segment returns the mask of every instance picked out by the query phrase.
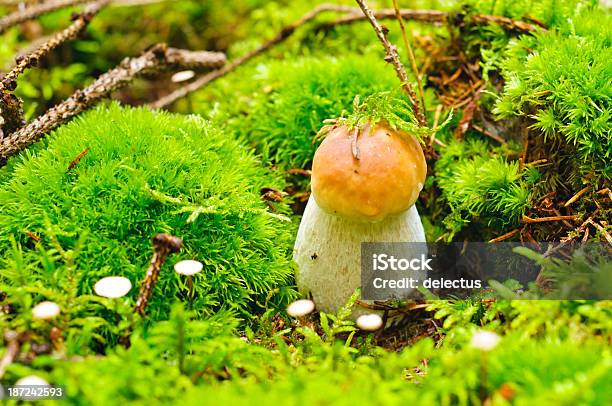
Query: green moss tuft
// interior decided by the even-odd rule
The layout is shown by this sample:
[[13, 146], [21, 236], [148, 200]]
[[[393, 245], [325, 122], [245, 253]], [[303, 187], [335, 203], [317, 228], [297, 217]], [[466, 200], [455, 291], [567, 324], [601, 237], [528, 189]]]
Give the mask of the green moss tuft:
[[533, 128], [539, 129], [543, 136], [549, 138], [558, 137], [572, 147], [567, 152], [575, 156], [575, 165], [584, 177], [588, 175], [612, 179], [612, 168], [609, 164], [612, 154], [612, 68], [610, 62], [612, 58], [612, 17], [599, 9], [581, 14], [568, 21], [567, 26], [562, 29], [539, 34], [535, 37], [524, 37], [510, 44], [502, 68], [506, 81], [504, 92], [496, 108], [497, 113], [503, 117], [527, 116], [534, 120]]
[[451, 233], [450, 238], [470, 222], [480, 222], [489, 227], [503, 230], [517, 225], [529, 204], [531, 195], [530, 188], [539, 178], [538, 171], [532, 168], [520, 170], [517, 162], [508, 162], [501, 151], [490, 150], [490, 146], [486, 142], [471, 139], [460, 141], [453, 141], [441, 151], [441, 155], [435, 166], [437, 176], [436, 180], [450, 209], [449, 215], [444, 219], [444, 223]]
[[[130, 300], [134, 300], [152, 254], [151, 237], [161, 231], [183, 238], [184, 246], [180, 254], [172, 256], [164, 267], [147, 311], [151, 319], [167, 319], [171, 298], [186, 296], [185, 281], [172, 271], [173, 264], [181, 259], [193, 258], [204, 262], [204, 271], [194, 277], [195, 298], [192, 307], [201, 315], [228, 308], [245, 316], [267, 299], [271, 291], [280, 289], [273, 301], [286, 301], [294, 292], [286, 286], [292, 283], [292, 267], [289, 257], [293, 226], [282, 214], [288, 212], [287, 205], [279, 204], [269, 211], [259, 195], [262, 187], [283, 188], [282, 180], [259, 166], [258, 161], [235, 141], [207, 122], [195, 116], [182, 116], [151, 112], [145, 109], [125, 109], [114, 105], [109, 108], [99, 108], [63, 127], [50, 136], [46, 148], [24, 153], [5, 168], [0, 187], [0, 282], [9, 293], [25, 285], [45, 288], [32, 296], [34, 303], [45, 299], [47, 294], [64, 306], [68, 306], [68, 295], [89, 294], [98, 278], [110, 275], [128, 276], [135, 287], [130, 294]], [[68, 172], [69, 165], [86, 147], [90, 151]], [[37, 244], [29, 234], [41, 237]]]

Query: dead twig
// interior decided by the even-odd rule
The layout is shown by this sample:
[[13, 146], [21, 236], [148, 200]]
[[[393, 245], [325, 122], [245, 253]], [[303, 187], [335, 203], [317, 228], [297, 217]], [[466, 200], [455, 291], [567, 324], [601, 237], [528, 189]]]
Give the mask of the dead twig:
[[74, 6], [91, 1], [92, 0], [50, 0], [40, 4], [34, 5], [7, 15], [1, 18], [0, 19], [0, 35], [8, 29], [23, 22], [35, 19], [40, 16], [57, 10]]
[[66, 173], [69, 173], [80, 161], [89, 151], [89, 148], [87, 147], [72, 160], [67, 169]]
[[535, 223], [549, 222], [569, 220], [577, 220], [579, 216], [575, 215], [555, 216], [535, 218], [531, 218], [527, 216], [524, 215], [522, 219], [522, 223], [530, 224]]
[[397, 52], [397, 47], [389, 42], [386, 36], [388, 30], [380, 25], [371, 9], [367, 5], [364, 0], [355, 0], [372, 26], [379, 40], [382, 44], [386, 52], [385, 61], [391, 63], [412, 105], [415, 116], [420, 125], [424, 127], [428, 125], [426, 119], [422, 112], [415, 94], [410, 83], [405, 69], [401, 61]]
[[158, 279], [161, 268], [169, 254], [180, 252], [183, 241], [176, 237], [166, 234], [157, 234], [152, 239], [154, 251], [149, 268], [147, 270], [145, 278], [141, 285], [134, 311], [142, 316], [144, 316], [147, 305]]
[[493, 243], [503, 241], [512, 237], [521, 231], [521, 229], [516, 229], [514, 230], [509, 232], [490, 240], [489, 239], [489, 243]]
[[610, 245], [612, 245], [612, 237], [606, 230], [603, 226], [596, 222], [592, 220], [592, 218], [586, 221], [588, 222], [588, 223], [594, 226], [597, 230], [601, 232], [601, 233]]
[[170, 70], [187, 69], [202, 69], [217, 68], [225, 64], [225, 55], [221, 53], [201, 51], [195, 52], [179, 49], [169, 48], [164, 44], [158, 44], [151, 48], [140, 56], [135, 58], [126, 58], [115, 68], [101, 76], [88, 87], [77, 91], [69, 98], [60, 104], [50, 109], [45, 113], [27, 125], [0, 141], [0, 167], [4, 164], [8, 158], [32, 144], [60, 125], [68, 121], [73, 117], [89, 108], [102, 99], [109, 97], [111, 93], [125, 86], [138, 77]]
[[424, 91], [419, 71], [411, 44], [409, 39], [407, 33], [400, 10], [398, 4], [398, 0], [393, 0], [394, 11], [395, 11], [397, 20], [398, 20], [402, 34], [404, 44], [407, 49], [408, 55], [412, 70], [417, 82], [417, 87], [419, 92], [419, 96], [421, 104], [423, 111], [428, 111], [425, 102]]
[[[462, 25], [470, 25], [468, 24], [481, 25], [496, 24], [507, 30], [522, 33], [532, 33], [539, 30], [546, 30], [546, 27], [536, 24], [532, 24], [522, 21], [509, 19], [505, 17], [480, 14], [466, 17], [460, 14], [452, 14], [447, 12], [435, 10], [421, 10], [401, 9], [400, 14], [404, 19], [423, 22], [444, 24], [453, 23], [458, 23]], [[367, 17], [363, 15], [351, 14], [330, 22], [321, 24], [317, 28], [323, 30], [338, 26], [365, 20]], [[382, 9], [374, 12], [375, 17], [380, 20], [396, 18], [396, 12], [392, 9]]]
[[17, 86], [16, 78], [29, 68], [37, 65], [40, 59], [62, 44], [79, 36], [84, 30], [95, 15], [111, 1], [109, 0], [99, 0], [89, 4], [82, 13], [78, 14], [73, 17], [73, 23], [67, 28], [52, 37], [34, 51], [17, 59], [16, 64], [10, 71], [1, 78], [0, 83], [0, 93], [4, 90], [10, 91], [14, 91]]
[[219, 69], [211, 72], [178, 89], [148, 105], [154, 109], [160, 109], [168, 106], [172, 104], [177, 100], [186, 96], [191, 93], [196, 91], [207, 85], [217, 79], [233, 71], [243, 64], [289, 38], [298, 28], [312, 20], [322, 13], [330, 11], [343, 12], [352, 11], [356, 9], [350, 7], [331, 4], [322, 4], [309, 12], [293, 23], [285, 27], [272, 39], [264, 43], [254, 50], [243, 55]]
[[586, 187], [582, 189], [579, 191], [567, 201], [564, 205], [564, 207], [568, 207], [569, 206], [578, 200], [586, 193], [590, 190], [591, 186], [586, 186]]

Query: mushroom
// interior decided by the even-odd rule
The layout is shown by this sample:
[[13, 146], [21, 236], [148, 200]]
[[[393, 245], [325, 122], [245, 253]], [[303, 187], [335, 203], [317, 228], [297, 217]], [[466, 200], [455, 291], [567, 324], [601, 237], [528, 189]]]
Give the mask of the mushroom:
[[[335, 313], [361, 285], [361, 242], [426, 242], [424, 231], [415, 203], [424, 184], [427, 168], [422, 148], [415, 137], [405, 132], [394, 128], [383, 120], [371, 126], [369, 122], [360, 128], [353, 129], [344, 124], [334, 126], [316, 151], [313, 160], [311, 186], [312, 192], [300, 224], [294, 248], [294, 260], [298, 265], [297, 284], [301, 293], [312, 298], [320, 311]], [[354, 319], [365, 312], [356, 308], [351, 315]]]
[[40, 377], [35, 375], [28, 375], [30, 376], [23, 377], [18, 380], [15, 384], [15, 386], [49, 386], [49, 383], [47, 381]]
[[54, 318], [59, 315], [60, 311], [59, 305], [54, 302], [48, 301], [43, 301], [35, 306], [32, 310], [32, 315], [34, 319], [45, 320], [50, 320]]
[[132, 286], [130, 280], [124, 277], [118, 276], [111, 276], [100, 279], [94, 286], [94, 290], [97, 295], [104, 297], [113, 299], [123, 297], [130, 291]]
[[193, 281], [192, 279], [194, 275], [202, 271], [204, 265], [200, 262], [195, 260], [183, 260], [178, 262], [174, 265], [174, 269], [176, 273], [182, 275], [187, 276], [187, 285], [189, 290], [190, 306], [191, 308], [193, 296]]
[[365, 331], [375, 331], [380, 329], [383, 325], [383, 319], [377, 314], [366, 314], [362, 315], [357, 318], [356, 323], [357, 327]]
[[473, 334], [470, 343], [471, 346], [485, 352], [491, 351], [492, 349], [496, 347], [501, 339], [499, 335], [493, 332], [488, 331], [484, 330], [479, 330]]
[[298, 318], [305, 316], [315, 310], [315, 304], [310, 300], [306, 299], [302, 299], [292, 302], [287, 308], [287, 314], [293, 317]]

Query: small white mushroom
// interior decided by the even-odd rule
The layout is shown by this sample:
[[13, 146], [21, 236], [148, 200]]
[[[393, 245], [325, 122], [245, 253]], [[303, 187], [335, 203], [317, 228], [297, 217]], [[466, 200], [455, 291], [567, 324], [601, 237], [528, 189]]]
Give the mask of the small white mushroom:
[[132, 285], [129, 279], [124, 277], [116, 276], [101, 278], [94, 286], [94, 290], [97, 295], [108, 298], [119, 298], [125, 296], [131, 289]]
[[490, 351], [497, 346], [501, 338], [499, 335], [493, 332], [482, 330], [475, 332], [472, 338], [470, 343], [472, 347], [479, 349], [483, 351]]
[[49, 320], [54, 318], [58, 316], [60, 312], [60, 306], [54, 302], [48, 301], [43, 301], [35, 306], [32, 310], [32, 315], [34, 319], [45, 320]]
[[362, 330], [369, 331], [375, 331], [380, 329], [383, 325], [383, 319], [377, 314], [366, 314], [358, 317], [356, 321], [356, 325]]
[[40, 377], [35, 375], [29, 375], [18, 380], [15, 384], [15, 386], [48, 386], [50, 385], [47, 381]]
[[176, 273], [187, 276], [191, 276], [196, 274], [202, 271], [204, 265], [200, 262], [195, 260], [183, 260], [178, 262], [174, 265], [174, 269]]
[[184, 70], [186, 71], [181, 71], [176, 73], [171, 77], [171, 81], [175, 83], [178, 83], [190, 80], [191, 79], [195, 76], [195, 72], [192, 70]]
[[314, 311], [315, 305], [313, 301], [306, 299], [303, 299], [292, 302], [287, 308], [287, 312], [290, 316], [295, 317], [302, 317]]

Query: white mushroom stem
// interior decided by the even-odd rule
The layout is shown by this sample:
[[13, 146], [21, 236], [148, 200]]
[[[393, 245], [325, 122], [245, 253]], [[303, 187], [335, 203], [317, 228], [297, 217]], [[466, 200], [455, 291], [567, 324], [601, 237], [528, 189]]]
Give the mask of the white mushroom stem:
[[[294, 259], [299, 267], [297, 278], [298, 288], [305, 297], [311, 296], [319, 310], [330, 313], [336, 313], [339, 308], [344, 305], [357, 288], [361, 287], [361, 242], [426, 242], [425, 233], [417, 210], [414, 205], [398, 216], [388, 217], [378, 222], [371, 222], [351, 220], [328, 214], [320, 208], [312, 195], [307, 204], [298, 232], [294, 249]], [[352, 313], [354, 318], [373, 311], [364, 309], [362, 311], [356, 310]]]

